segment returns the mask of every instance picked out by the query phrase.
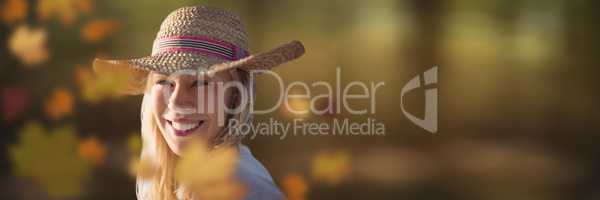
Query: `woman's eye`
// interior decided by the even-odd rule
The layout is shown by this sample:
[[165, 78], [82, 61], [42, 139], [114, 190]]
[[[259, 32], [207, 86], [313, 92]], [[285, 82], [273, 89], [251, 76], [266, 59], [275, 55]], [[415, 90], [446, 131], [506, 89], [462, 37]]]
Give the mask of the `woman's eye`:
[[199, 87], [208, 85], [208, 82], [203, 80], [197, 80], [193, 82], [192, 87]]
[[171, 85], [168, 81], [163, 79], [164, 80], [158, 80], [156, 83], [156, 84], [166, 86], [171, 86]]

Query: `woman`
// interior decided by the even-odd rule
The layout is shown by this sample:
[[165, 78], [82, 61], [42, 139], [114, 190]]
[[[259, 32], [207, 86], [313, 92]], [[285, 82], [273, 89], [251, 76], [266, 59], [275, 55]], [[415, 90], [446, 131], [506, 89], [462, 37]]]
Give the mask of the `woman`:
[[228, 148], [235, 148], [239, 153], [236, 176], [246, 187], [245, 199], [283, 199], [283, 196], [264, 167], [253, 157], [248, 148], [240, 143], [245, 134], [233, 130], [245, 123], [250, 123], [251, 119], [250, 107], [254, 98], [254, 86], [251, 74], [256, 70], [266, 70], [299, 57], [305, 52], [301, 42], [294, 41], [283, 45], [265, 53], [248, 55], [245, 29], [238, 16], [224, 10], [201, 6], [182, 7], [169, 14], [163, 22], [154, 42], [151, 56], [126, 60], [107, 60], [95, 59], [94, 70], [100, 75], [125, 74], [127, 79], [123, 92], [130, 94], [143, 94], [141, 113], [143, 148], [141, 158], [150, 160], [157, 165], [158, 171], [150, 178], [142, 179], [139, 175], [137, 182], [137, 199], [192, 199], [194, 191], [186, 191], [185, 186], [177, 182], [174, 175], [177, 162], [180, 158], [187, 144], [197, 140], [207, 141], [209, 149]]

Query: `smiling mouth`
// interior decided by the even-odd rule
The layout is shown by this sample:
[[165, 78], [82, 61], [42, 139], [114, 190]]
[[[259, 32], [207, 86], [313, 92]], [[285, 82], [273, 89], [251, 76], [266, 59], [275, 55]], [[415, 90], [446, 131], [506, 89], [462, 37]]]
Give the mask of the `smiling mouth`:
[[166, 120], [169, 125], [174, 131], [175, 135], [178, 136], [182, 137], [187, 136], [191, 134], [196, 130], [201, 127], [204, 123], [204, 120], [200, 120], [199, 122], [195, 123], [185, 123], [175, 122], [168, 120]]

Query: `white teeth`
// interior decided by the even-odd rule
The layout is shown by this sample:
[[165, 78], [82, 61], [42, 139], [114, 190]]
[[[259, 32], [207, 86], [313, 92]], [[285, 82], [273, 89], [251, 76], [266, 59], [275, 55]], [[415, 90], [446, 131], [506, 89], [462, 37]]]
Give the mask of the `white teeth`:
[[174, 128], [178, 130], [185, 131], [186, 131], [196, 127], [197, 125], [198, 127], [198, 123], [182, 123], [172, 122], [173, 129]]

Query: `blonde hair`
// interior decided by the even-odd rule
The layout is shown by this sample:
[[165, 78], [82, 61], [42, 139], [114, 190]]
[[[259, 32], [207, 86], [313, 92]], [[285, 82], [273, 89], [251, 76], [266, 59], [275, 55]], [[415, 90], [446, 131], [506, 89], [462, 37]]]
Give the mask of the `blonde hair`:
[[[150, 72], [146, 80], [146, 89], [143, 98], [141, 108], [141, 133], [143, 144], [140, 159], [155, 163], [158, 171], [153, 176], [146, 178], [138, 176], [136, 179], [136, 194], [138, 199], [149, 200], [173, 200], [178, 199], [176, 192], [177, 185], [174, 177], [177, 155], [171, 151], [161, 133], [157, 123], [153, 115], [152, 107], [153, 103], [150, 97], [150, 89], [153, 85]], [[219, 146], [236, 145], [242, 141], [243, 137], [248, 134], [238, 131], [231, 130], [239, 127], [228, 127], [232, 124], [235, 126], [240, 126], [244, 124], [251, 123], [253, 117], [250, 109], [255, 99], [255, 84], [253, 79], [247, 71], [239, 70], [231, 70], [232, 80], [241, 82], [250, 99], [241, 110], [240, 114], [232, 115], [228, 114], [227, 120], [237, 119], [239, 123], [229, 123], [228, 121], [214, 139], [211, 146], [215, 148]], [[240, 91], [234, 90], [232, 96], [231, 106], [238, 107], [244, 95], [240, 95]], [[191, 191], [183, 191], [183, 199], [191, 199]]]

